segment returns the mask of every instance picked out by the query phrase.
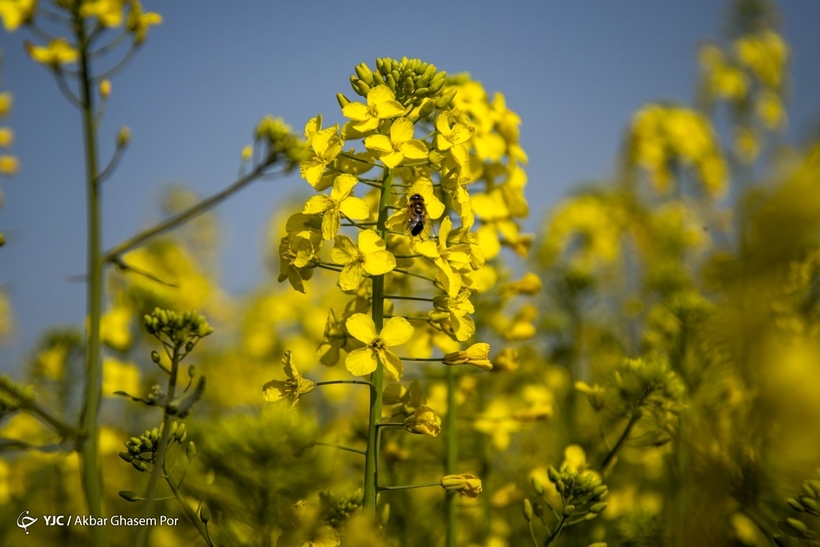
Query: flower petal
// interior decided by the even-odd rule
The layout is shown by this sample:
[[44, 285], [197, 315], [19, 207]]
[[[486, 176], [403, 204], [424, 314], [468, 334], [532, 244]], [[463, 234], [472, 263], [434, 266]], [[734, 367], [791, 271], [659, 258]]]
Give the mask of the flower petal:
[[389, 347], [400, 345], [408, 341], [413, 335], [414, 329], [408, 320], [402, 317], [392, 317], [386, 321], [382, 330], [379, 336], [385, 344]]
[[414, 126], [412, 122], [405, 118], [400, 118], [394, 121], [390, 129], [390, 140], [394, 143], [404, 143], [413, 139], [414, 131]]
[[405, 141], [401, 146], [401, 150], [405, 157], [412, 159], [424, 159], [428, 157], [428, 150], [423, 141], [416, 139]]
[[352, 196], [343, 200], [340, 205], [340, 211], [346, 216], [355, 220], [360, 220], [368, 218], [371, 213], [367, 204], [363, 199]]
[[353, 120], [360, 121], [367, 120], [369, 117], [368, 108], [364, 103], [352, 102], [343, 107], [342, 112], [344, 116]]
[[377, 232], [371, 229], [363, 230], [359, 232], [358, 240], [359, 248], [364, 255], [386, 250], [386, 242], [379, 236]]
[[361, 262], [355, 261], [345, 266], [340, 274], [339, 282], [338, 284], [341, 289], [346, 292], [356, 291], [361, 286], [363, 279], [363, 267]]
[[381, 357], [385, 372], [392, 378], [397, 381], [401, 380], [403, 369], [402, 361], [392, 352], [388, 350], [383, 350], [379, 352]]
[[345, 361], [345, 365], [348, 371], [355, 376], [364, 376], [369, 374], [376, 370], [377, 366], [377, 362], [375, 357], [374, 352], [371, 348], [366, 347], [354, 350], [348, 354]]
[[367, 137], [364, 142], [365, 147], [368, 149], [386, 153], [394, 151], [392, 143], [388, 137], [384, 135], [372, 135]]
[[361, 255], [357, 246], [348, 236], [341, 234], [336, 236], [335, 241], [335, 245], [331, 252], [331, 259], [338, 264], [348, 264], [359, 259]]
[[393, 254], [389, 251], [379, 251], [374, 253], [366, 254], [363, 262], [364, 270], [372, 275], [382, 275], [395, 269], [396, 265], [396, 260]]
[[368, 315], [362, 313], [358, 313], [350, 316], [346, 321], [345, 325], [349, 334], [358, 340], [366, 344], [370, 343], [377, 338], [377, 335], [374, 322]]
[[342, 174], [336, 177], [331, 192], [331, 199], [337, 202], [337, 203], [343, 201], [346, 197], [350, 195], [351, 191], [358, 181], [353, 175], [347, 174]]

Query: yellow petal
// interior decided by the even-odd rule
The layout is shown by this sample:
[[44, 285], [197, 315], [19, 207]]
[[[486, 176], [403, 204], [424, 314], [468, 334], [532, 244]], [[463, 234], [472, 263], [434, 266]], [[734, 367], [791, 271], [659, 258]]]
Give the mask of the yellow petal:
[[369, 117], [368, 109], [366, 105], [361, 103], [356, 102], [352, 102], [343, 107], [342, 112], [344, 116], [353, 120], [360, 121], [367, 120]]
[[392, 317], [386, 321], [379, 337], [389, 347], [400, 345], [405, 343], [413, 336], [414, 330], [408, 320], [402, 317]]
[[401, 379], [403, 370], [403, 366], [401, 360], [392, 352], [388, 350], [382, 350], [380, 353], [385, 372], [393, 379], [397, 381]]
[[349, 218], [356, 220], [360, 220], [368, 218], [371, 213], [367, 204], [363, 199], [351, 196], [343, 200], [340, 205], [340, 211]]
[[348, 264], [359, 259], [360, 257], [360, 253], [356, 245], [347, 235], [340, 234], [335, 237], [335, 245], [331, 252], [331, 259], [338, 264]]
[[388, 153], [393, 151], [393, 144], [387, 136], [383, 135], [372, 135], [365, 138], [364, 144], [367, 149]]
[[429, 258], [436, 258], [440, 257], [438, 247], [435, 241], [431, 240], [426, 240], [426, 241], [415, 243], [414, 248], [417, 253]]
[[364, 376], [369, 374], [376, 370], [377, 366], [377, 362], [373, 350], [367, 347], [357, 349], [349, 353], [346, 358], [345, 365], [348, 371], [355, 376]]
[[394, 143], [404, 143], [413, 139], [414, 131], [414, 126], [412, 122], [405, 118], [400, 118], [394, 121], [390, 129], [390, 140]]
[[324, 212], [332, 207], [332, 202], [324, 195], [310, 197], [303, 210], [303, 214], [318, 214]]
[[378, 157], [386, 166], [392, 169], [398, 166], [404, 158], [403, 153], [399, 152], [394, 152]]
[[327, 211], [322, 218], [322, 234], [324, 240], [329, 240], [334, 238], [337, 234], [340, 228], [340, 215], [339, 210], [334, 208]]
[[359, 231], [358, 242], [359, 248], [364, 255], [382, 251], [386, 249], [385, 241], [380, 237], [377, 232], [371, 229]]
[[349, 196], [353, 188], [357, 184], [358, 180], [353, 175], [347, 174], [343, 174], [336, 177], [331, 192], [331, 199], [337, 202], [337, 203], [342, 201]]
[[381, 251], [365, 255], [363, 263], [364, 269], [366, 272], [372, 275], [382, 275], [391, 271], [396, 268], [396, 260], [393, 254], [388, 251]]
[[339, 286], [344, 292], [356, 291], [361, 286], [363, 279], [363, 267], [361, 262], [355, 261], [345, 266], [340, 274], [339, 282]]
[[401, 151], [404, 155], [406, 157], [410, 159], [425, 159], [428, 155], [428, 150], [423, 141], [416, 139], [412, 139], [402, 144]]
[[263, 385], [263, 396], [266, 401], [271, 402], [275, 402], [283, 399], [286, 395], [286, 384], [284, 381], [272, 380]]
[[370, 343], [377, 338], [377, 335], [374, 322], [368, 315], [362, 313], [358, 313], [350, 316], [346, 321], [345, 325], [349, 334], [358, 340], [366, 344]]

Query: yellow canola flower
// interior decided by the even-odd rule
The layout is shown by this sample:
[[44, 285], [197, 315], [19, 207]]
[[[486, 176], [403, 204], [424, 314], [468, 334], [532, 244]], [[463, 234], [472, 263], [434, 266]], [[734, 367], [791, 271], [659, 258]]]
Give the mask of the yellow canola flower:
[[597, 384], [593, 384], [593, 386], [589, 386], [586, 382], [579, 381], [574, 384], [574, 388], [578, 391], [587, 395], [590, 403], [594, 410], [598, 411], [602, 410], [605, 404], [605, 389]]
[[485, 343], [477, 343], [472, 345], [465, 350], [446, 354], [443, 362], [447, 365], [456, 365], [467, 364], [475, 366], [484, 370], [491, 370], [493, 366], [489, 359], [490, 344]]
[[0, 0], [0, 18], [2, 18], [6, 31], [13, 32], [22, 24], [27, 24], [31, 22], [35, 13], [37, 0]]
[[[423, 198], [428, 217], [431, 219], [439, 219], [445, 211], [445, 207], [435, 194], [432, 181], [426, 177], [420, 177], [413, 182], [401, 202], [399, 209], [387, 219], [385, 224], [387, 228], [398, 231], [402, 231], [406, 229], [409, 218], [408, 197], [415, 195], [419, 195]], [[423, 232], [419, 235], [422, 240], [429, 235]]]
[[266, 383], [263, 387], [263, 396], [266, 401], [275, 402], [283, 399], [287, 399], [292, 407], [298, 402], [302, 395], [308, 394], [314, 390], [315, 386], [314, 382], [301, 376], [293, 361], [293, 352], [289, 350], [283, 354], [282, 363], [287, 379], [283, 381], [277, 380], [272, 380]]
[[13, 98], [11, 92], [2, 92], [0, 95], [0, 118], [7, 116], [12, 106], [13, 102]]
[[57, 344], [50, 348], [42, 351], [37, 355], [37, 362], [41, 369], [44, 376], [53, 380], [60, 380], [64, 377], [67, 359], [70, 349], [66, 344]]
[[123, 14], [124, 0], [85, 0], [81, 3], [80, 10], [81, 17], [96, 17], [101, 26], [108, 27], [117, 27], [123, 24]]
[[460, 122], [456, 122], [451, 127], [449, 114], [441, 114], [436, 118], [435, 125], [437, 131], [435, 143], [437, 150], [446, 151], [455, 145], [459, 145], [466, 142], [472, 137], [474, 130], [472, 127]]
[[393, 122], [390, 128], [390, 137], [383, 135], [373, 135], [366, 137], [364, 144], [367, 149], [380, 153], [379, 159], [389, 168], [396, 168], [405, 158], [412, 159], [426, 159], [428, 152], [427, 147], [423, 141], [414, 138], [414, 125], [408, 118], [399, 118]]
[[50, 42], [48, 46], [39, 46], [35, 45], [30, 42], [26, 42], [25, 47], [28, 53], [34, 61], [49, 66], [56, 70], [61, 64], [70, 64], [76, 62], [78, 56], [78, 52], [68, 41], [63, 38], [55, 38]]
[[394, 118], [404, 115], [405, 109], [395, 98], [394, 92], [385, 85], [380, 85], [371, 89], [367, 95], [367, 104], [352, 102], [344, 106], [342, 110], [344, 116], [354, 121], [352, 127], [362, 133], [374, 130], [378, 127], [380, 120]]
[[765, 85], [776, 89], [781, 85], [789, 52], [788, 46], [780, 35], [770, 30], [767, 30], [758, 34], [744, 36], [735, 41], [734, 45], [739, 59], [745, 65], [752, 69], [756, 75]]
[[313, 152], [312, 157], [304, 161], [300, 165], [301, 176], [317, 190], [323, 190], [331, 184], [324, 185], [323, 176], [327, 164], [335, 159], [338, 154], [342, 151], [343, 143], [338, 133], [338, 126], [335, 125], [330, 128], [315, 132], [310, 139], [310, 145]]
[[2, 155], [0, 158], [0, 175], [11, 176], [16, 175], [19, 170], [20, 166], [18, 159], [14, 156], [6, 155]]
[[117, 306], [104, 314], [101, 319], [100, 330], [100, 335], [103, 342], [109, 346], [119, 351], [125, 351], [130, 347], [132, 339], [129, 328], [129, 324], [131, 319], [131, 314], [128, 308], [123, 306]]
[[527, 295], [532, 296], [538, 294], [542, 288], [542, 282], [539, 276], [531, 272], [527, 272], [520, 280], [508, 283], [501, 287], [502, 294], [509, 295]]
[[433, 300], [434, 310], [430, 311], [429, 315], [432, 321], [439, 324], [447, 332], [452, 334], [459, 341], [464, 341], [470, 338], [475, 332], [475, 322], [469, 314], [476, 312], [470, 298], [472, 291], [464, 287], [455, 298], [445, 295], [436, 296]]
[[152, 12], [143, 13], [141, 3], [137, 0], [130, 0], [130, 9], [126, 24], [128, 31], [132, 33], [135, 44], [141, 44], [147, 36], [148, 29], [152, 26], [161, 24], [163, 20], [160, 14]]
[[756, 109], [757, 114], [766, 129], [773, 131], [780, 129], [785, 124], [786, 114], [782, 100], [778, 94], [769, 90], [763, 90], [757, 102]]
[[342, 215], [350, 219], [359, 220], [368, 218], [370, 211], [366, 202], [362, 199], [351, 195], [354, 187], [358, 181], [353, 175], [343, 174], [336, 177], [331, 192], [330, 196], [322, 195], [311, 197], [306, 204], [303, 211], [304, 214], [323, 214], [322, 221], [322, 229], [323, 239], [328, 240], [335, 238], [340, 228]]
[[331, 252], [331, 257], [334, 262], [344, 266], [339, 279], [339, 287], [344, 291], [355, 291], [362, 283], [365, 272], [372, 275], [381, 275], [393, 270], [396, 266], [396, 260], [393, 254], [386, 250], [386, 243], [375, 231], [370, 229], [359, 231], [358, 246], [346, 235], [337, 235], [335, 239], [335, 246]]
[[102, 393], [105, 397], [113, 395], [115, 391], [123, 391], [132, 394], [138, 393], [140, 386], [140, 371], [134, 364], [122, 362], [112, 358], [105, 358], [103, 361], [103, 370]]
[[358, 312], [346, 320], [346, 327], [349, 334], [366, 345], [349, 353], [346, 358], [345, 364], [348, 371], [355, 376], [365, 376], [375, 371], [380, 360], [387, 374], [397, 381], [401, 379], [403, 369], [401, 360], [388, 348], [404, 344], [413, 336], [414, 329], [407, 320], [401, 317], [392, 317], [386, 321], [380, 333], [376, 332], [375, 324], [369, 316]]
[[12, 145], [14, 140], [14, 135], [13, 130], [7, 127], [0, 127], [0, 147], [7, 147]]
[[519, 369], [519, 354], [518, 349], [507, 347], [497, 354], [492, 360], [494, 366], [497, 370], [506, 371], [514, 371]]
[[456, 475], [450, 475], [444, 476], [441, 480], [441, 485], [445, 490], [458, 492], [460, 494], [470, 498], [477, 498], [482, 491], [482, 484], [480, 479], [474, 475], [469, 473], [463, 473]]
[[437, 437], [441, 431], [441, 420], [431, 408], [424, 405], [416, 406], [414, 413], [409, 417], [405, 419], [404, 424], [406, 430], [411, 433], [427, 435], [433, 437]]
[[455, 297], [463, 286], [463, 282], [458, 270], [464, 269], [471, 263], [470, 244], [460, 243], [447, 247], [447, 241], [452, 228], [452, 222], [450, 217], [445, 217], [439, 228], [439, 236], [437, 241], [429, 240], [415, 244], [414, 248], [420, 254], [433, 260], [440, 271], [439, 278], [448, 296]]

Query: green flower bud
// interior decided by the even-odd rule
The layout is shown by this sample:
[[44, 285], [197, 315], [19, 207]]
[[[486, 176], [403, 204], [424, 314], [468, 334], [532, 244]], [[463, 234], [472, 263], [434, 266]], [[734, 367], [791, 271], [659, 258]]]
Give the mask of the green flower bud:
[[429, 95], [429, 88], [425, 87], [420, 87], [415, 90], [414, 94], [418, 97], [423, 97]]
[[195, 366], [193, 365], [189, 365], [187, 371], [189, 378], [193, 378], [195, 374]]
[[431, 115], [435, 108], [435, 101], [428, 99], [423, 104], [419, 111], [419, 118], [424, 119]]
[[811, 488], [815, 491], [815, 495], [811, 497], [817, 498], [820, 497], [820, 480], [810, 479], [809, 478], [808, 482]]
[[118, 148], [122, 148], [127, 146], [129, 144], [131, 136], [131, 131], [129, 127], [123, 125], [118, 132], [116, 139], [116, 144]]
[[534, 476], [531, 480], [532, 485], [535, 491], [539, 496], [543, 496], [544, 495], [544, 491], [543, 487], [540, 482]]
[[559, 493], [563, 493], [564, 492], [566, 487], [564, 482], [560, 480], [559, 480], [555, 483], [556, 485], [556, 489]]
[[193, 442], [189, 442], [186, 451], [186, 456], [189, 462], [196, 458], [196, 448], [194, 442], [192, 441]]
[[368, 84], [361, 80], [352, 76], [351, 77], [351, 84], [354, 90], [358, 94], [365, 98], [370, 90], [370, 86]]
[[[380, 523], [382, 526], [386, 526], [389, 520], [390, 514], [390, 504], [385, 504], [382, 508], [379, 517]], [[357, 504], [351, 503], [350, 506], [351, 511], [356, 509], [358, 506]]]
[[536, 501], [533, 505], [533, 511], [535, 515], [536, 516], [541, 519], [543, 519], [544, 515], [544, 507], [541, 503]]
[[387, 85], [391, 90], [395, 91], [396, 89], [396, 81], [393, 75], [393, 73], [388, 73], [385, 80], [385, 85]]
[[130, 440], [130, 444], [138, 446], [142, 444], [142, 440], [136, 437], [131, 437]]
[[185, 350], [186, 352], [190, 352], [193, 350], [194, 346], [194, 342], [193, 341], [189, 341], [186, 343]]
[[373, 74], [374, 84], [375, 86], [382, 85], [386, 85], [386, 83], [381, 73], [377, 72]]
[[602, 512], [607, 507], [608, 503], [606, 502], [599, 502], [589, 507], [589, 511], [592, 513], [597, 513], [595, 514]]
[[794, 498], [790, 498], [786, 500], [786, 502], [791, 508], [799, 512], [803, 512], [807, 509], [796, 499]]
[[120, 497], [121, 497], [127, 501], [132, 502], [138, 501], [142, 498], [139, 498], [135, 492], [131, 491], [119, 491], [118, 493]]
[[553, 467], [549, 466], [547, 470], [547, 474], [550, 481], [554, 483], [557, 483], [560, 479], [560, 475], [558, 471]]
[[[431, 80], [436, 76], [437, 72], [436, 66], [432, 64], [428, 64], [422, 76], [428, 79], [428, 81]], [[442, 72], [441, 80], [443, 81], [444, 77]]]
[[800, 534], [804, 534], [809, 531], [808, 527], [801, 521], [797, 519], [791, 518], [787, 518], [786, 521], [790, 526]]
[[336, 96], [338, 102], [340, 106], [340, 108], [344, 108], [348, 104], [350, 103], [350, 100], [341, 93], [337, 93]]
[[439, 92], [443, 87], [445, 83], [445, 74], [446, 73], [442, 72], [437, 74], [432, 78], [428, 87], [429, 87], [431, 94], [435, 94]]
[[210, 517], [210, 513], [207, 507], [207, 505], [203, 504], [200, 510], [200, 520], [205, 524], [209, 523]]
[[148, 450], [152, 450], [154, 447], [154, 445], [150, 438], [144, 440], [143, 444]]
[[151, 354], [151, 359], [155, 364], [159, 364], [161, 359], [160, 354], [156, 351], [152, 351]]
[[816, 512], [820, 511], [820, 503], [815, 499], [804, 496], [800, 498], [799, 503], [806, 509]]
[[182, 439], [182, 438], [186, 433], [186, 426], [184, 423], [180, 423], [180, 424], [175, 433], [175, 436], [178, 441]]
[[134, 458], [134, 455], [130, 452], [119, 452], [118, 455], [121, 459], [125, 461], [130, 463]]
[[402, 92], [406, 95], [410, 95], [414, 92], [415, 87], [414, 83], [411, 77], [407, 76], [403, 81]]
[[143, 461], [136, 459], [134, 459], [131, 463], [133, 464], [132, 465], [137, 471], [144, 472], [148, 470], [148, 468], [147, 464]]
[[366, 63], [362, 63], [356, 66], [355, 70], [359, 78], [369, 85], [373, 86], [373, 74], [369, 67], [368, 67]]
[[528, 522], [532, 520], [533, 516], [533, 508], [530, 500], [525, 498], [523, 503], [524, 503], [523, 511], [525, 518]]
[[568, 505], [564, 507], [563, 514], [565, 517], [569, 517], [574, 511], [576, 506], [572, 505]]
[[451, 89], [443, 94], [436, 102], [436, 106], [441, 109], [447, 107], [452, 101], [456, 94], [457, 90], [455, 89]]

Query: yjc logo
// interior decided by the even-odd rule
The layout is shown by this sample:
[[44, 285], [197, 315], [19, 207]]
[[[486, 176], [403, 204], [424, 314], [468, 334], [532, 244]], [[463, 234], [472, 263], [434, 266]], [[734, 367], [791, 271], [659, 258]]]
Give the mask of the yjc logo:
[[38, 518], [26, 516], [30, 513], [27, 509], [18, 516], [17, 522], [17, 526], [25, 530], [26, 534], [30, 534], [29, 533], [28, 527], [34, 524], [38, 519]]

